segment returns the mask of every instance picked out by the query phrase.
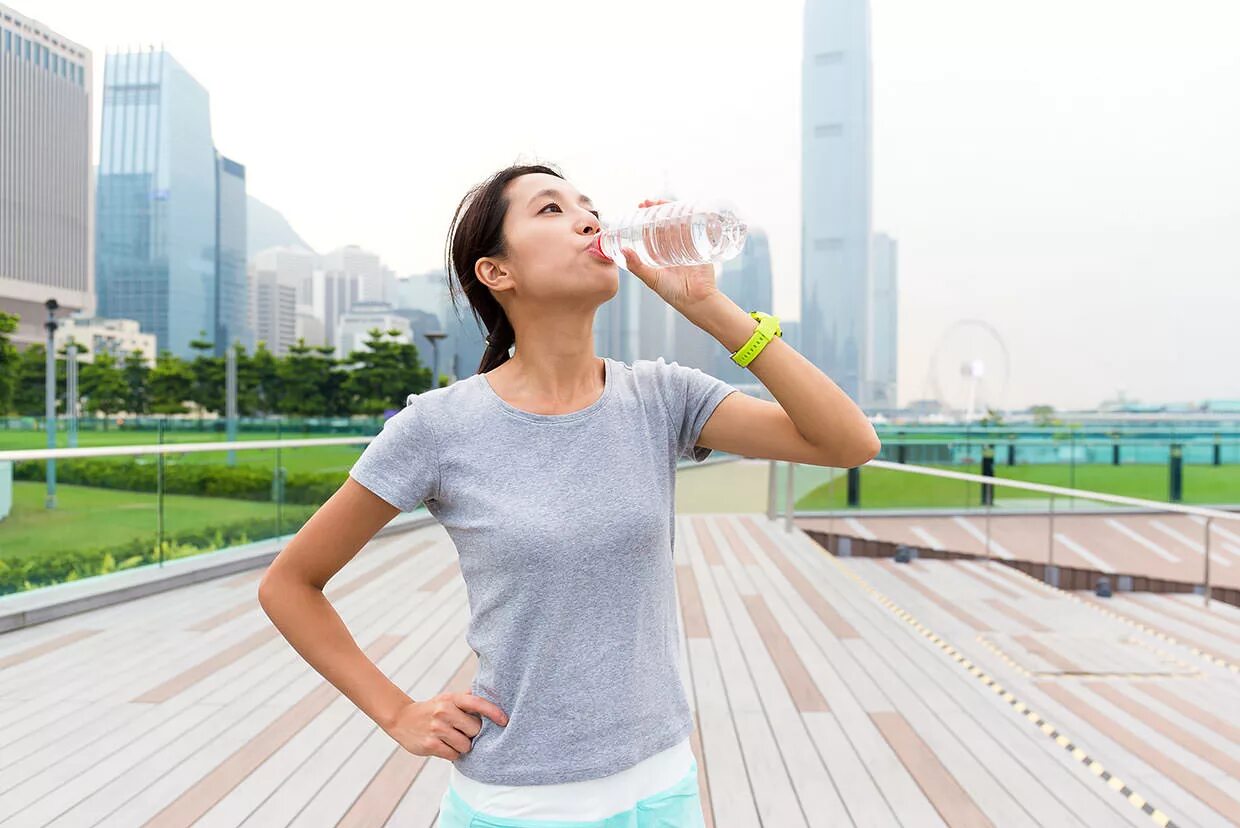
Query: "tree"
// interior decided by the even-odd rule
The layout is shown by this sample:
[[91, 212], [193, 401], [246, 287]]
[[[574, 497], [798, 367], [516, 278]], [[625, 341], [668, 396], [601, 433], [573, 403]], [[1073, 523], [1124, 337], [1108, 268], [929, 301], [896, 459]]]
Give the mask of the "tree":
[[249, 365], [253, 378], [255, 412], [266, 415], [279, 413], [282, 398], [284, 393], [280, 373], [281, 362], [266, 346], [265, 341], [259, 341]]
[[[19, 353], [16, 374], [16, 382], [13, 399], [13, 407], [19, 414], [27, 416], [44, 416], [45, 409], [46, 347], [41, 343], [29, 346]], [[58, 395], [56, 407], [60, 405]]]
[[80, 393], [86, 400], [82, 410], [93, 412], [101, 412], [105, 417], [125, 409], [125, 401], [128, 389], [124, 376], [113, 353], [100, 352], [95, 355], [93, 363], [85, 363], [81, 364]]
[[145, 357], [140, 348], [126, 354], [121, 372], [126, 388], [124, 399], [124, 410], [136, 414], [144, 414], [149, 412], [149, 378], [152, 369], [147, 365]]
[[[193, 378], [189, 398], [199, 406], [199, 419], [204, 411], [211, 411], [222, 415], [225, 405], [225, 358], [212, 355], [215, 347], [214, 342], [200, 338], [190, 341], [190, 345], [197, 353], [190, 366]], [[205, 331], [200, 331], [200, 337], [205, 337]]]
[[307, 346], [303, 338], [299, 337], [297, 343], [290, 347], [288, 355], [278, 363], [277, 374], [280, 385], [280, 413], [301, 416], [322, 416], [335, 414], [337, 410], [338, 362], [332, 356], [332, 348], [328, 346]]
[[1029, 410], [1034, 418], [1034, 425], [1041, 426], [1053, 425], [1059, 421], [1054, 416], [1054, 407], [1050, 405], [1032, 405]]
[[18, 316], [6, 313], [0, 311], [0, 413], [6, 414], [13, 410], [14, 396], [16, 386], [19, 355], [15, 347], [10, 340], [10, 335], [16, 332], [19, 320]]
[[421, 363], [416, 346], [396, 341], [401, 331], [394, 329], [384, 332], [377, 328], [369, 329], [365, 350], [356, 350], [350, 353], [347, 360], [353, 367], [344, 382], [342, 389], [350, 411], [368, 414], [381, 414], [384, 410], [402, 407], [409, 393], [419, 393], [431, 387], [431, 369]]
[[167, 350], [162, 350], [158, 356], [155, 369], [151, 371], [149, 378], [150, 400], [150, 410], [155, 413], [173, 414], [186, 412], [185, 401], [192, 398], [194, 375], [190, 366], [183, 360]]

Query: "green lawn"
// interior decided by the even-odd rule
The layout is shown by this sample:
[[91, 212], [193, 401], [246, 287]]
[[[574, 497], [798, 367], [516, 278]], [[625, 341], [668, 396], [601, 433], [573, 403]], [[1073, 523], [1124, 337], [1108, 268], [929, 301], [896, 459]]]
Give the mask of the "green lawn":
[[[1075, 470], [1063, 465], [996, 466], [996, 474], [1000, 478], [1089, 490], [1159, 501], [1169, 501], [1169, 469], [1163, 464], [1113, 466], [1099, 465], [1077, 465]], [[866, 508], [980, 506], [980, 484], [885, 470], [862, 468], [859, 506]], [[1185, 465], [1183, 469], [1183, 503], [1240, 503], [1240, 466]], [[815, 510], [845, 507], [847, 500], [847, 485], [845, 476], [839, 476], [829, 490], [827, 483], [821, 483], [797, 499], [797, 509]], [[1001, 507], [1005, 500], [1045, 500], [1049, 495], [1013, 489], [995, 488], [995, 504]], [[980, 466], [938, 467], [953, 471], [980, 474]]]
[[[27, 555], [35, 553], [43, 554], [64, 549], [118, 545], [146, 535], [153, 540], [157, 534], [158, 504], [154, 494], [69, 485], [56, 485], [57, 508], [48, 511], [44, 505], [46, 488], [43, 482], [18, 482], [14, 484], [14, 509], [0, 524], [0, 559], [9, 550]], [[165, 533], [169, 535], [254, 517], [275, 517], [275, 503], [216, 498], [170, 495], [164, 499]], [[286, 533], [292, 531], [311, 515], [317, 507], [286, 504], [281, 511]]]

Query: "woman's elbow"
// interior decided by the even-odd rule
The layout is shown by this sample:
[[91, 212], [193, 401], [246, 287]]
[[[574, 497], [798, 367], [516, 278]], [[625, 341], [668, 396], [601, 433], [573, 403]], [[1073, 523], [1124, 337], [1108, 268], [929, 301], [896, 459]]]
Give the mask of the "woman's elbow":
[[875, 432], [871, 428], [871, 433], [859, 441], [858, 455], [855, 462], [850, 467], [863, 465], [878, 456], [881, 451], [882, 445], [880, 440]]

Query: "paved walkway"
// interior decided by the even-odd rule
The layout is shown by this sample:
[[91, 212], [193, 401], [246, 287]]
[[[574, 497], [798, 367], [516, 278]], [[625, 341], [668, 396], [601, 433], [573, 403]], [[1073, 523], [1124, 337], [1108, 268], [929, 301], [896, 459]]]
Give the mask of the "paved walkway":
[[[1192, 597], [1147, 599], [1130, 595], [1104, 603], [1051, 589], [1004, 566], [965, 562], [834, 559], [798, 530], [789, 535], [759, 514], [679, 515], [675, 564], [683, 633], [682, 669], [698, 725], [692, 737], [710, 826], [999, 826], [1224, 825], [1240, 811], [1240, 731], [1234, 715], [1239, 700], [1240, 610], [1216, 605], [1208, 613]], [[0, 826], [433, 826], [450, 765], [403, 751], [304, 663], [273, 628], [255, 601], [259, 572], [249, 572], [0, 635]], [[416, 699], [469, 687], [476, 659], [463, 637], [469, 611], [452, 544], [438, 525], [374, 541], [329, 584], [327, 595], [373, 660]]]

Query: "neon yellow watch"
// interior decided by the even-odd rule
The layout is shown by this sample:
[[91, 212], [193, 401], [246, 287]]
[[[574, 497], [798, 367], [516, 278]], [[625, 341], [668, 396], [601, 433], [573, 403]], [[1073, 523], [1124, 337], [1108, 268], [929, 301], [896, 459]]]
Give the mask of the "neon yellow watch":
[[779, 317], [759, 311], [752, 311], [748, 314], [759, 323], [749, 339], [737, 352], [731, 355], [732, 360], [741, 367], [746, 367], [764, 348], [771, 341], [776, 337], [783, 337]]

